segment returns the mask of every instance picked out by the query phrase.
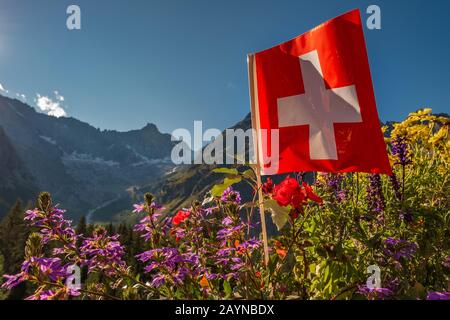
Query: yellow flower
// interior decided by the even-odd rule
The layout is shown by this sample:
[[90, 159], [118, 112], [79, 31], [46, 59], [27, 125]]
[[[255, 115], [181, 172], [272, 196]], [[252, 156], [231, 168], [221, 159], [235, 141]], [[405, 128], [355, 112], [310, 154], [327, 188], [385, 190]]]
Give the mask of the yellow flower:
[[446, 140], [448, 137], [448, 126], [444, 126], [440, 128], [438, 132], [431, 137], [430, 138], [428, 142], [431, 144], [436, 144], [440, 142], [442, 140]]

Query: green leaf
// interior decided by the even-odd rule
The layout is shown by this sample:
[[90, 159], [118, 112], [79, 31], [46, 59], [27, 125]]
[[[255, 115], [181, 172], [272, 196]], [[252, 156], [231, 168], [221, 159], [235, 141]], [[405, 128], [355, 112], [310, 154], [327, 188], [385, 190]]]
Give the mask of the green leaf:
[[330, 274], [330, 269], [329, 265], [326, 265], [325, 269], [324, 267], [323, 278], [323, 282], [326, 283], [328, 282], [328, 277]]
[[255, 170], [249, 169], [247, 170], [246, 170], [241, 174], [245, 177], [251, 179], [256, 179], [256, 177], [254, 171]]
[[310, 274], [315, 274], [316, 272], [316, 264], [313, 263], [309, 265], [309, 270]]
[[275, 200], [271, 199], [270, 199], [265, 202], [266, 207], [270, 210], [272, 215], [272, 219], [278, 230], [281, 230], [287, 222], [289, 218], [289, 213], [291, 209], [290, 206], [284, 207], [280, 206]]
[[217, 168], [212, 170], [214, 173], [218, 173], [234, 175], [236, 176], [240, 174], [239, 173], [237, 169], [233, 168]]
[[213, 187], [211, 191], [212, 196], [216, 197], [220, 197], [226, 189], [230, 186], [240, 182], [242, 179], [240, 176], [233, 178], [225, 178], [222, 184], [218, 184], [214, 186]]
[[226, 279], [223, 284], [223, 288], [226, 295], [226, 298], [231, 296], [232, 292], [232, 289], [229, 282]]

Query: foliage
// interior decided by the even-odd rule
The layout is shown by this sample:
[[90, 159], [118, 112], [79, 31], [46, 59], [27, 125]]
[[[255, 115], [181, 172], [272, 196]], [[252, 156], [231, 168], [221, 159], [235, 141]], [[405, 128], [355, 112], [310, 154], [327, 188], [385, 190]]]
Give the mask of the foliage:
[[[391, 177], [358, 173], [336, 174], [317, 173], [315, 183], [311, 186], [301, 179], [301, 174], [288, 178], [276, 185], [268, 178], [261, 187], [264, 194], [264, 205], [278, 228], [278, 233], [269, 240], [270, 254], [268, 266], [264, 264], [263, 247], [254, 217], [259, 205], [257, 201], [258, 187], [255, 174], [251, 170], [215, 169], [216, 173], [224, 175], [224, 182], [218, 185], [201, 201], [194, 201], [191, 206], [169, 216], [161, 215], [162, 208], [151, 194], [146, 194], [144, 203], [134, 204], [134, 213], [143, 216], [132, 232], [124, 225], [116, 235], [113, 228], [91, 227], [81, 223], [75, 232], [70, 222], [64, 219], [64, 211], [53, 205], [50, 194], [40, 194], [38, 208], [27, 211], [25, 219], [34, 229], [26, 244], [24, 261], [18, 274], [5, 276], [4, 287], [10, 289], [23, 282], [31, 283], [35, 290], [30, 299], [326, 299], [449, 299], [449, 271], [449, 185], [448, 178], [450, 155], [449, 118], [432, 115], [428, 108], [412, 114], [403, 122], [394, 125], [386, 142], [394, 173]], [[86, 269], [80, 289], [66, 282], [70, 265], [77, 265]], [[240, 193], [232, 187], [239, 182], [246, 182], [254, 189], [253, 200], [243, 204]], [[368, 266], [379, 267], [381, 283], [368, 281]]]
[[[21, 201], [17, 201], [8, 214], [4, 217], [0, 223], [0, 252], [2, 259], [3, 270], [0, 274], [6, 273], [9, 274], [18, 272], [24, 257], [24, 250], [23, 250], [28, 234], [28, 229], [24, 222], [24, 208], [23, 210]], [[12, 299], [22, 298], [25, 293], [26, 289], [25, 283], [16, 287], [8, 293], [7, 298]]]

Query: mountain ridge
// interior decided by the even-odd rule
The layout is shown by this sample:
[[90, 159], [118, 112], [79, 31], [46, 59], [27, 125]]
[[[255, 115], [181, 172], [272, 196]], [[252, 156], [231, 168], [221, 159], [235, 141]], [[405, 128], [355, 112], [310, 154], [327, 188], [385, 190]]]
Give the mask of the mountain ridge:
[[[87, 213], [91, 209], [124, 193], [131, 187], [146, 184], [150, 179], [172, 169], [173, 165], [170, 160], [171, 151], [174, 144], [170, 134], [161, 133], [156, 125], [149, 123], [141, 129], [120, 132], [113, 130], [101, 130], [73, 117], [65, 117], [57, 118], [37, 112], [34, 108], [16, 99], [0, 96], [0, 124], [14, 149], [24, 168], [32, 175], [39, 189], [51, 192], [56, 200], [69, 210], [71, 217], [76, 218]], [[5, 147], [0, 144], [0, 151]]]

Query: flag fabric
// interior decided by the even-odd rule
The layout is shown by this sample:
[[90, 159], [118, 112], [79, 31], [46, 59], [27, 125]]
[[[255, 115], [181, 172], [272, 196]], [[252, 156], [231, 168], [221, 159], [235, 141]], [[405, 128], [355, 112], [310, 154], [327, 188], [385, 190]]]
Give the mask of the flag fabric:
[[[275, 174], [299, 171], [392, 173], [377, 111], [360, 14], [359, 10], [354, 10], [328, 21], [298, 37], [269, 49], [249, 55], [249, 75], [252, 104], [252, 124], [257, 132], [257, 148], [262, 174]], [[274, 152], [274, 143], [278, 143], [278, 153], [276, 158]], [[275, 137], [270, 134], [271, 130], [278, 133]]]

